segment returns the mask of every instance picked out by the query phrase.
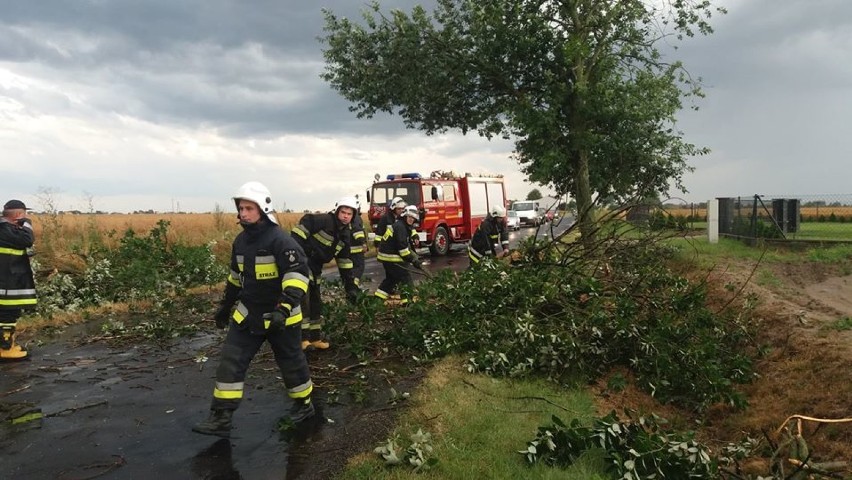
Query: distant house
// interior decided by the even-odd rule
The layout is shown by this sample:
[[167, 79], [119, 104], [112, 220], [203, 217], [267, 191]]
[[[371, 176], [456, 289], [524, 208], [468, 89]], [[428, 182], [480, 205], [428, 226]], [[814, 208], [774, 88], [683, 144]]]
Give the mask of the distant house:
[[543, 208], [547, 211], [556, 211], [561, 203], [561, 199], [555, 197], [549, 196], [544, 196], [538, 200], [539, 204]]

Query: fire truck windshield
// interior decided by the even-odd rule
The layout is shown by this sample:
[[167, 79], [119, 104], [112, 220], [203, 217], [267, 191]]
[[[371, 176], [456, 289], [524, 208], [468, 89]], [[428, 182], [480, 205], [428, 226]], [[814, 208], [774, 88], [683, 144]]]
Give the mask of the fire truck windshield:
[[378, 206], [387, 207], [389, 201], [395, 197], [401, 197], [408, 204], [419, 205], [421, 195], [419, 183], [414, 182], [398, 182], [388, 181], [374, 184], [372, 190], [372, 204]]

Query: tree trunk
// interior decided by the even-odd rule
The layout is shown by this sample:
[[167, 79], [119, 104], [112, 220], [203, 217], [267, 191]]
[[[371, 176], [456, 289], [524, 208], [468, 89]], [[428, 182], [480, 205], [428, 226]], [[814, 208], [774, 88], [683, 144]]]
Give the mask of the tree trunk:
[[577, 205], [578, 221], [582, 244], [589, 245], [593, 242], [593, 214], [589, 173], [589, 151], [587, 145], [587, 124], [585, 118], [584, 96], [588, 86], [588, 76], [583, 58], [575, 58], [574, 63], [573, 73], [574, 86], [570, 95], [568, 112], [569, 126], [570, 161], [573, 166], [575, 190], [574, 194]]
[[593, 241], [593, 233], [594, 222], [589, 175], [589, 162], [588, 151], [585, 149], [581, 149], [577, 152], [575, 180], [576, 188], [575, 196], [577, 204], [579, 229], [581, 234], [581, 241], [586, 245], [590, 245]]

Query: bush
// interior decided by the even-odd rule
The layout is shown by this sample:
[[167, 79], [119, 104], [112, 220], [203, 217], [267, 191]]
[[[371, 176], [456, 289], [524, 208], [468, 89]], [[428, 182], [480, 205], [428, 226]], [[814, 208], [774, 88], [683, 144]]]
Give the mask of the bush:
[[225, 268], [217, 263], [210, 244], [201, 246], [171, 245], [166, 241], [169, 222], [161, 220], [145, 237], [139, 237], [132, 229], [128, 229], [115, 249], [101, 247], [92, 251], [87, 257], [83, 273], [76, 275], [57, 272], [38, 284], [39, 297], [38, 312], [43, 316], [61, 310], [73, 311], [83, 307], [111, 302], [158, 298], [193, 286], [210, 284], [224, 277]]
[[667, 230], [684, 231], [687, 227], [687, 223], [691, 221], [689, 218], [684, 217], [674, 216], [662, 210], [658, 210], [649, 215], [649, 228], [652, 230]]
[[773, 239], [778, 238], [782, 238], [782, 233], [779, 229], [773, 222], [769, 222], [757, 219], [752, 226], [752, 218], [736, 217], [733, 223], [733, 233], [744, 237], [765, 238]]
[[[349, 306], [330, 304], [328, 328], [336, 335], [368, 352], [370, 343], [393, 344], [419, 358], [437, 358], [453, 352], [468, 356], [470, 370], [505, 376], [543, 375], [560, 382], [593, 379], [617, 365], [634, 370], [641, 386], [659, 399], [699, 409], [719, 401], [742, 407], [746, 403], [734, 386], [752, 379], [751, 361], [748, 355], [748, 311], [729, 310], [717, 314], [706, 307], [707, 291], [703, 284], [693, 284], [667, 270], [664, 260], [671, 251], [645, 242], [601, 242], [602, 252], [582, 252], [579, 244], [544, 248], [533, 243], [515, 265], [486, 261], [476, 269], [458, 274], [443, 270], [431, 281], [420, 284], [415, 295], [429, 300], [412, 303], [402, 311], [387, 312], [366, 302], [355, 315], [347, 313]], [[379, 316], [387, 315], [390, 327], [380, 328]]]
[[569, 426], [554, 415], [552, 425], [539, 428], [536, 438], [528, 443], [527, 449], [520, 451], [531, 465], [540, 461], [552, 466], [567, 467], [574, 463], [580, 456], [593, 449], [602, 449], [609, 473], [615, 478], [626, 479], [680, 479], [693, 478], [710, 479], [719, 477], [718, 464], [711, 456], [708, 448], [696, 442], [691, 433], [683, 434], [666, 432], [662, 427], [666, 420], [655, 416], [639, 416], [627, 410], [627, 420], [619, 420], [614, 411], [602, 418], [595, 419], [590, 427], [581, 426], [576, 418]]

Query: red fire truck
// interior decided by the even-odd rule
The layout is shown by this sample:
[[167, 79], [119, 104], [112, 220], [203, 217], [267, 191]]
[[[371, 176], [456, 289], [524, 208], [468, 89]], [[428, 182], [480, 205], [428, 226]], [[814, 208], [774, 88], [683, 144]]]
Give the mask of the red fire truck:
[[469, 242], [478, 226], [486, 216], [490, 207], [496, 204], [506, 208], [508, 204], [503, 175], [488, 176], [484, 175], [474, 176], [469, 174], [459, 175], [452, 172], [434, 171], [426, 178], [417, 173], [390, 174], [385, 180], [380, 180], [378, 173], [367, 196], [370, 206], [368, 213], [369, 222], [374, 233], [380, 219], [387, 211], [389, 201], [395, 197], [401, 197], [410, 205], [416, 205], [420, 213], [420, 221], [415, 226], [423, 246], [428, 246], [434, 255], [446, 255], [452, 244]]

